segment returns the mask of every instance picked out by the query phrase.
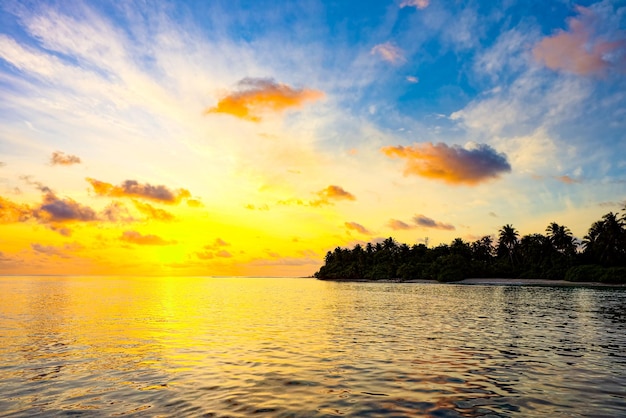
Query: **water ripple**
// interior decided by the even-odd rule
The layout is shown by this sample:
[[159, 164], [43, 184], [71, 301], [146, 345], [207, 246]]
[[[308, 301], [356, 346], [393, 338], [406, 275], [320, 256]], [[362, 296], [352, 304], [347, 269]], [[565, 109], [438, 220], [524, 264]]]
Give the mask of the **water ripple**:
[[621, 416], [626, 410], [626, 291], [613, 289], [506, 287], [409, 284], [331, 283], [300, 279], [121, 278], [31, 278], [0, 278], [0, 416], [23, 417], [36, 415], [135, 416], [280, 417], [387, 416], [474, 417]]

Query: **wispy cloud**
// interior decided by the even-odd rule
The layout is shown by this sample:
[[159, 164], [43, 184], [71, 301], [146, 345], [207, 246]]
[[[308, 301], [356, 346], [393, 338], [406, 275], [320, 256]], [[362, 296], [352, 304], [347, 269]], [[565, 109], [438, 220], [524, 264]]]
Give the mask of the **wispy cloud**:
[[568, 30], [559, 30], [555, 35], [543, 38], [533, 49], [534, 58], [543, 63], [550, 69], [563, 71], [581, 75], [591, 75], [603, 73], [607, 68], [621, 66], [622, 70], [626, 64], [626, 40], [609, 41], [596, 36], [593, 24], [597, 17], [592, 10], [578, 6], [579, 17], [568, 19]]
[[485, 144], [478, 144], [470, 148], [463, 148], [457, 145], [449, 146], [443, 143], [434, 144], [430, 143], [419, 143], [412, 146], [390, 146], [382, 148], [382, 152], [390, 158], [398, 157], [406, 160], [405, 175], [415, 175], [443, 181], [450, 184], [457, 184], [474, 185], [492, 179], [498, 178], [501, 174], [510, 172], [511, 168], [504, 154], [497, 153], [493, 148]]
[[414, 216], [413, 220], [416, 225], [425, 228], [445, 230], [455, 230], [455, 227], [453, 225], [440, 222], [436, 221], [435, 220], [424, 215], [419, 214]]
[[83, 246], [77, 243], [67, 243], [62, 246], [43, 245], [38, 243], [32, 243], [31, 248], [37, 253], [46, 255], [51, 256], [55, 256], [63, 258], [69, 258], [71, 252], [81, 249]]
[[325, 95], [320, 91], [305, 88], [297, 89], [285, 84], [278, 83], [271, 79], [261, 78], [243, 78], [237, 85], [238, 89], [221, 98], [215, 106], [206, 110], [205, 114], [220, 113], [228, 114], [243, 119], [259, 122], [266, 111], [280, 113], [289, 108], [300, 108], [306, 102], [318, 100]]
[[177, 243], [174, 241], [169, 241], [162, 238], [156, 235], [150, 234], [143, 235], [139, 232], [132, 230], [127, 230], [122, 233], [120, 240], [126, 242], [139, 245], [145, 245], [160, 246], [171, 245]]
[[390, 42], [380, 44], [376, 45], [371, 49], [370, 54], [378, 56], [385, 61], [389, 62], [393, 64], [400, 64], [406, 62], [403, 50], [394, 44]]
[[[315, 193], [318, 197], [317, 199], [307, 200], [296, 198], [287, 199], [278, 201], [277, 204], [282, 205], [292, 205], [316, 207], [327, 205], [333, 205], [335, 201], [347, 200], [350, 201], [355, 201], [356, 197], [351, 193], [347, 191], [340, 186], [334, 185], [330, 185], [325, 188]], [[266, 205], [258, 207], [250, 204], [245, 207], [248, 209], [266, 210], [268, 209]]]
[[367, 235], [371, 235], [371, 232], [361, 224], [354, 222], [345, 222], [344, 224], [346, 228], [350, 231], [355, 231], [362, 234]]
[[81, 159], [78, 156], [66, 154], [60, 151], [52, 152], [50, 163], [52, 165], [60, 165], [67, 166], [81, 163]]
[[418, 9], [424, 9], [428, 7], [430, 3], [430, 0], [403, 0], [400, 4], [400, 8], [409, 7], [414, 7]]
[[184, 199], [190, 198], [191, 195], [189, 191], [185, 189], [171, 190], [163, 185], [154, 186], [148, 183], [142, 184], [134, 180], [127, 180], [118, 186], [91, 178], [85, 178], [91, 185], [95, 193], [100, 196], [121, 197], [130, 197], [141, 198], [168, 204], [178, 204]]

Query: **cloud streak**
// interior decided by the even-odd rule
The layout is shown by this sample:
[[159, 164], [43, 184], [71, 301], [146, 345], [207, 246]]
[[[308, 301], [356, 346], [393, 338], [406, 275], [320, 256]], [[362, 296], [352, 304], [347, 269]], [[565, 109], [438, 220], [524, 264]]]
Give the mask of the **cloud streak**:
[[361, 224], [354, 222], [345, 222], [344, 225], [348, 230], [353, 231], [366, 235], [371, 235], [371, 232]]
[[127, 180], [118, 186], [91, 178], [85, 178], [91, 185], [95, 193], [100, 196], [140, 198], [167, 204], [179, 204], [183, 199], [187, 199], [191, 197], [190, 192], [185, 189], [171, 190], [163, 185], [154, 186], [148, 183], [142, 184], [134, 180]]
[[433, 219], [421, 214], [413, 216], [413, 221], [417, 226], [425, 228], [444, 230], [453, 230], [457, 229], [452, 225], [436, 221]]
[[306, 88], [296, 89], [288, 85], [276, 82], [272, 79], [260, 78], [243, 78], [237, 85], [238, 89], [221, 98], [215, 106], [206, 110], [204, 114], [212, 114], [219, 113], [232, 115], [238, 118], [255, 122], [260, 122], [263, 114], [267, 112], [280, 113], [290, 108], [300, 108], [307, 102], [315, 101], [320, 99], [325, 95], [320, 91]]
[[430, 143], [418, 143], [411, 146], [392, 146], [384, 147], [380, 150], [389, 158], [400, 158], [406, 160], [405, 175], [416, 175], [427, 178], [443, 181], [449, 184], [475, 185], [493, 179], [499, 178], [501, 174], [511, 172], [511, 167], [507, 160], [506, 155], [497, 152], [487, 144], [479, 144], [471, 148], [463, 148], [457, 145], [449, 146], [443, 143], [434, 144]]
[[77, 243], [73, 243], [71, 244], [67, 243], [60, 247], [49, 245], [44, 245], [37, 243], [32, 243], [31, 247], [34, 252], [50, 256], [56, 256], [62, 258], [69, 258], [70, 256], [67, 252], [72, 252], [83, 248], [83, 246]]
[[138, 245], [157, 246], [162, 246], [171, 245], [176, 243], [176, 241], [169, 241], [162, 238], [156, 235], [150, 234], [143, 235], [139, 232], [132, 230], [128, 230], [123, 232], [120, 238], [121, 241]]
[[388, 225], [391, 229], [395, 231], [402, 230], [408, 230], [413, 228], [414, 227], [400, 220], [395, 219], [391, 219], [388, 223]]
[[[304, 200], [296, 198], [281, 200], [277, 202], [280, 205], [294, 205], [316, 207], [327, 205], [333, 205], [335, 201], [340, 201], [344, 200], [351, 201], [355, 201], [356, 197], [351, 193], [347, 191], [340, 186], [334, 185], [330, 185], [325, 188], [315, 193], [318, 197], [317, 199], [309, 200]], [[263, 206], [259, 207], [252, 205], [247, 205], [246, 208], [251, 209], [265, 210], [268, 208]]]

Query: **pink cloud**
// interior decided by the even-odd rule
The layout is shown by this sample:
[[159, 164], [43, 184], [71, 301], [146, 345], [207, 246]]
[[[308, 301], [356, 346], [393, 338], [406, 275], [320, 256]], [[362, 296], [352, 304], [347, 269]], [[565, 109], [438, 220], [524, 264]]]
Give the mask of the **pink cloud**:
[[374, 46], [370, 52], [374, 55], [377, 55], [384, 60], [393, 64], [398, 64], [402, 63], [406, 61], [403, 51], [398, 47], [390, 42], [385, 43]]
[[393, 230], [406, 230], [414, 228], [410, 225], [400, 220], [395, 219], [391, 219], [388, 223], [388, 226]]
[[344, 224], [347, 229], [355, 231], [365, 235], [371, 235], [371, 232], [361, 224], [354, 222], [345, 222]]
[[[579, 18], [569, 18], [568, 23], [568, 30], [559, 30], [555, 35], [543, 38], [533, 49], [533, 55], [536, 60], [543, 63], [552, 70], [559, 70], [580, 75], [602, 74], [607, 68], [618, 63], [625, 64], [626, 60], [626, 41], [611, 41], [595, 36], [594, 24], [595, 14], [589, 9], [580, 6], [576, 8], [579, 13]], [[616, 63], [614, 57], [618, 58]]]
[[430, 0], [403, 0], [400, 4], [400, 8], [409, 7], [414, 7], [418, 9], [424, 9], [428, 7], [430, 3]]

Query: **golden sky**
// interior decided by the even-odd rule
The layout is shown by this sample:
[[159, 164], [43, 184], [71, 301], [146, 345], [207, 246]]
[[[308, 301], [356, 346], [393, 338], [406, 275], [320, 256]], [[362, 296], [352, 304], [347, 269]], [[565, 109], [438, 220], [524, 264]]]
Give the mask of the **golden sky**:
[[93, 274], [309, 276], [318, 269], [327, 250], [393, 237], [404, 243], [448, 243], [458, 236], [468, 241], [495, 234], [503, 224], [511, 224], [523, 234], [541, 232], [552, 221], [567, 225], [579, 239], [602, 214], [623, 207], [626, 179], [626, 80], [625, 9], [619, 2], [604, 0], [584, 7], [561, 4], [535, 14], [520, 1], [484, 6], [448, 1], [409, 0], [400, 2], [260, 4], [249, 7], [229, 2], [156, 2], [149, 6], [130, 3], [83, 1], [69, 5], [43, 1], [29, 6], [8, 0], [0, 9], [0, 274]]

